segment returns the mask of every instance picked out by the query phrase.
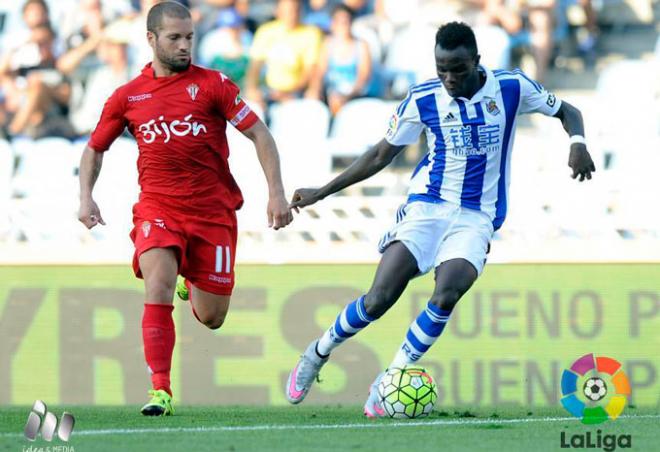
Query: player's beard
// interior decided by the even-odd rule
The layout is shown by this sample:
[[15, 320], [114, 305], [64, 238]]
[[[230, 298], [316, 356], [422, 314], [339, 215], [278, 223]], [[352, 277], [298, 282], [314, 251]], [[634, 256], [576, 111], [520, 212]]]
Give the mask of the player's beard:
[[171, 55], [164, 51], [165, 50], [156, 43], [156, 56], [161, 64], [173, 72], [182, 72], [188, 69], [191, 64], [191, 59], [189, 55], [185, 60], [175, 55]]

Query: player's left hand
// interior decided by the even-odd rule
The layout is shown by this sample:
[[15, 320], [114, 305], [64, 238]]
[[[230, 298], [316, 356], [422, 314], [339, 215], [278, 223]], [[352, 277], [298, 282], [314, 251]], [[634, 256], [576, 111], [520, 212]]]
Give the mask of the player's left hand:
[[285, 196], [283, 195], [271, 196], [269, 200], [267, 209], [268, 221], [268, 226], [277, 230], [286, 226], [293, 221], [293, 215], [288, 206]]
[[590, 180], [592, 177], [591, 173], [596, 171], [594, 163], [584, 144], [580, 143], [576, 143], [571, 145], [568, 164], [573, 172], [571, 176], [575, 180], [579, 175], [579, 181], [582, 182], [586, 179]]

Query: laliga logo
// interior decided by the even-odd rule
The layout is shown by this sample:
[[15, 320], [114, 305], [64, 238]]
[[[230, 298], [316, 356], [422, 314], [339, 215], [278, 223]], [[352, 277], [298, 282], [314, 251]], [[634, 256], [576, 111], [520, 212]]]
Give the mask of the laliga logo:
[[596, 357], [592, 354], [587, 354], [576, 360], [569, 369], [565, 369], [562, 375], [561, 384], [562, 397], [561, 402], [565, 409], [584, 424], [599, 424], [609, 419], [614, 420], [623, 412], [627, 399], [631, 392], [629, 381], [619, 362], [609, 357]]
[[202, 132], [207, 133], [206, 126], [195, 121], [191, 122], [192, 114], [188, 114], [182, 121], [178, 120], [174, 120], [169, 123], [165, 122], [162, 115], [158, 117], [158, 122], [154, 119], [151, 120], [138, 126], [138, 129], [142, 134], [143, 141], [147, 144], [153, 143], [157, 136], [165, 136], [164, 143], [168, 143], [173, 135], [182, 137], [187, 135], [192, 132], [193, 136], [197, 136]]
[[57, 429], [57, 436], [63, 441], [68, 441], [74, 428], [75, 420], [72, 414], [64, 412], [58, 425], [58, 418], [52, 413], [47, 411], [47, 407], [43, 401], [37, 400], [34, 404], [32, 410], [29, 415], [24, 430], [25, 437], [30, 441], [34, 441], [40, 432], [44, 440], [51, 441]]

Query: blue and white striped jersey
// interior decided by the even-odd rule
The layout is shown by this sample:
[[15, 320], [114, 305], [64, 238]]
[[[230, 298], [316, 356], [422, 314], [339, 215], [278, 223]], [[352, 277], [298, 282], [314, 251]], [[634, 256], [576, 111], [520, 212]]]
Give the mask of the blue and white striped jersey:
[[428, 202], [451, 202], [465, 207], [482, 211], [489, 215], [496, 230], [501, 226], [506, 216], [510, 173], [509, 169], [517, 115], [526, 113], [539, 112], [552, 117], [559, 110], [561, 102], [538, 83], [530, 79], [521, 70], [507, 71], [491, 71], [481, 66], [487, 77], [484, 85], [471, 99], [453, 98], [447, 93], [438, 78], [413, 86], [392, 117], [385, 139], [393, 145], [405, 145], [415, 143], [421, 132], [425, 130], [429, 150], [413, 172], [409, 190], [409, 201], [420, 200]]

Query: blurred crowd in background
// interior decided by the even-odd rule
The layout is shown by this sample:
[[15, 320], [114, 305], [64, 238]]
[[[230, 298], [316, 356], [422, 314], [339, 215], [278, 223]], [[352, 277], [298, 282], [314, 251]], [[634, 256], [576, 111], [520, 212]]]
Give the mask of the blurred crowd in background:
[[[411, 85], [436, 76], [433, 51], [437, 26], [452, 20], [463, 20], [474, 28], [483, 64], [491, 69], [520, 67], [583, 112], [589, 149], [598, 168], [593, 181], [581, 185], [570, 178], [567, 163], [568, 140], [559, 122], [535, 114], [519, 119], [511, 176], [511, 209], [491, 258], [498, 262], [602, 260], [657, 260], [660, 238], [660, 214], [654, 182], [660, 162], [660, 0], [187, 0], [195, 24], [194, 63], [222, 71], [242, 87], [243, 97], [269, 126], [279, 147], [285, 189], [319, 185], [384, 136], [390, 116]], [[0, 262], [125, 262], [133, 251], [127, 234], [132, 226], [131, 207], [139, 191], [135, 161], [139, 152], [132, 136], [119, 137], [107, 155], [94, 193], [108, 225], [88, 231], [77, 222], [79, 157], [108, 97], [119, 86], [137, 75], [153, 56], [146, 38], [146, 14], [157, 0], [0, 0]], [[230, 167], [246, 198], [239, 213], [241, 258], [251, 262], [312, 261], [347, 261], [377, 259], [373, 245], [392, 220], [394, 211], [405, 195], [410, 170], [427, 150], [424, 135], [384, 171], [312, 209], [304, 209], [290, 228], [272, 235], [265, 231], [264, 208], [268, 191], [251, 142], [229, 126]]]
[[[557, 54], [569, 52], [583, 58], [587, 65], [592, 65], [600, 32], [593, 3], [597, 0], [228, 0], [189, 0], [180, 2], [191, 8], [196, 28], [195, 63], [222, 71], [242, 87], [245, 97], [265, 109], [272, 102], [304, 97], [325, 101], [333, 115], [350, 99], [367, 96], [394, 99], [402, 97], [410, 84], [434, 77], [433, 38], [438, 25], [453, 20], [463, 20], [475, 28], [484, 65], [494, 68], [521, 67], [542, 83]], [[133, 78], [152, 57], [146, 38], [146, 13], [158, 0], [27, 0], [0, 7], [0, 126], [5, 137], [20, 135], [36, 138], [46, 136], [81, 137], [93, 130], [105, 99], [115, 88]]]

